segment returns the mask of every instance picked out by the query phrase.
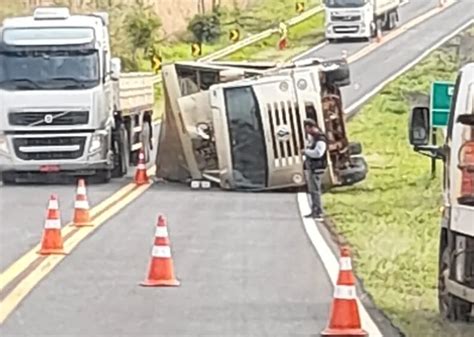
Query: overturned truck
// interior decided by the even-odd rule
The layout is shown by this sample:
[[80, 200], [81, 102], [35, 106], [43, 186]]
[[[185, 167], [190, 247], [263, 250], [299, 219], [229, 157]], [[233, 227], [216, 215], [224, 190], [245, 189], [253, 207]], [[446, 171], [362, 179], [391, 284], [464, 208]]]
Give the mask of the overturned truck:
[[325, 188], [354, 184], [365, 179], [367, 172], [367, 165], [362, 155], [360, 143], [350, 143], [347, 136], [340, 88], [350, 84], [349, 68], [345, 60], [322, 61], [316, 58], [299, 63], [295, 62], [280, 64], [270, 63], [179, 62], [163, 66], [162, 72], [165, 101], [165, 110], [161, 126], [156, 161], [156, 176], [171, 181], [189, 183], [195, 186], [203, 182], [218, 184], [222, 189], [257, 191], [275, 189], [299, 188], [306, 184], [303, 169], [303, 159], [300, 153], [305, 144], [303, 121], [307, 118], [313, 118], [329, 137], [328, 168], [324, 181]]

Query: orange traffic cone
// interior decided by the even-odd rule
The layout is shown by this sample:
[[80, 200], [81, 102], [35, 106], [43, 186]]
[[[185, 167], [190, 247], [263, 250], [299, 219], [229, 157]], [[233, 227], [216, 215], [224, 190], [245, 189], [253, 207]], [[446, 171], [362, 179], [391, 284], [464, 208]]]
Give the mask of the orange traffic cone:
[[379, 26], [377, 26], [376, 31], [376, 41], [377, 43], [381, 43], [383, 38], [382, 28]]
[[368, 336], [368, 333], [361, 328], [361, 323], [358, 308], [356, 291], [355, 286], [355, 278], [352, 272], [352, 267], [349, 248], [341, 248], [340, 266], [340, 270], [336, 286], [330, 314], [330, 320], [327, 328], [321, 332], [321, 336], [337, 336], [341, 337], [356, 336]]
[[152, 250], [151, 259], [149, 266], [148, 276], [146, 280], [140, 283], [140, 285], [149, 287], [158, 286], [179, 286], [180, 282], [176, 278], [174, 272], [174, 267], [172, 259], [167, 227], [165, 217], [160, 215], [158, 221], [156, 228], [154, 245]]
[[45, 219], [43, 234], [41, 242], [41, 248], [38, 253], [43, 255], [58, 254], [64, 255], [63, 242], [61, 231], [61, 221], [60, 216], [59, 205], [57, 196], [54, 193], [50, 198], [47, 212], [46, 221]]
[[147, 173], [145, 161], [145, 157], [143, 151], [144, 150], [140, 150], [139, 155], [139, 159], [136, 172], [135, 175], [135, 182], [137, 185], [141, 185], [149, 183], [149, 179]]
[[281, 50], [286, 49], [288, 42], [287, 38], [285, 37], [281, 38], [280, 37], [278, 44], [278, 49]]
[[74, 209], [73, 222], [74, 226], [78, 227], [93, 226], [93, 224], [91, 221], [89, 211], [89, 206], [84, 179], [80, 178], [78, 183], [75, 202]]

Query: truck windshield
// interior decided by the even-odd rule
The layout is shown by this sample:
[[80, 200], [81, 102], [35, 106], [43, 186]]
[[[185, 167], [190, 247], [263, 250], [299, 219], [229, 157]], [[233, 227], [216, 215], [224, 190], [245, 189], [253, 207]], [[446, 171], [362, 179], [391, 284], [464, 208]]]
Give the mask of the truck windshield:
[[325, 6], [329, 8], [353, 8], [360, 7], [364, 6], [367, 2], [367, 0], [326, 0], [325, 2]]
[[224, 93], [225, 97], [231, 150], [234, 184], [236, 189], [260, 189], [266, 187], [267, 165], [266, 152], [264, 135], [259, 106], [255, 95], [251, 87], [239, 87], [237, 88], [225, 89]]
[[5, 51], [0, 54], [0, 88], [7, 90], [63, 90], [91, 88], [99, 84], [99, 63], [97, 50], [75, 50], [61, 51], [55, 50], [53, 51]]

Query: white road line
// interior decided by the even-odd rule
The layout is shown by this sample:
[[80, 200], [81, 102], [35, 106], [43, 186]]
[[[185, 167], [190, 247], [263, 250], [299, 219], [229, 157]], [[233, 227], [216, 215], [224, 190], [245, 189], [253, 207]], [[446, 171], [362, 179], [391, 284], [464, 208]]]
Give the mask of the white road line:
[[[329, 44], [328, 40], [323, 42], [315, 46], [310, 49], [305, 51], [300, 54], [296, 55], [292, 60], [293, 62], [305, 57], [308, 55], [313, 53], [321, 49]], [[402, 7], [408, 5], [410, 2], [410, 0], [405, 0], [407, 1], [402, 2], [399, 7]], [[371, 43], [367, 44], [369, 45], [373, 44]]]
[[[314, 220], [308, 218], [304, 218], [304, 214], [310, 213], [310, 208], [306, 193], [298, 193], [298, 202], [301, 216], [305, 229], [323, 264], [334, 287], [336, 286], [339, 270], [339, 262], [333, 253], [322, 235], [315, 224]], [[367, 331], [370, 337], [384, 337], [362, 304], [358, 298], [357, 300], [362, 328]]]
[[[339, 271], [339, 264], [338, 260], [331, 250], [326, 241], [318, 229], [313, 219], [304, 218], [304, 215], [310, 213], [310, 207], [306, 193], [300, 192], [297, 197], [300, 213], [305, 229], [329, 276], [335, 287]], [[356, 109], [379, 91], [386, 85], [413, 67], [432, 52], [474, 23], [474, 19], [472, 19], [452, 33], [446, 36], [440, 40], [434, 45], [429, 48], [413, 61], [408, 64], [402, 69], [385, 80], [369, 93], [346, 109], [346, 113], [350, 113]], [[358, 299], [358, 305], [361, 319], [362, 327], [368, 332], [370, 337], [379, 337], [383, 336], [378, 328], [360, 301]]]
[[427, 56], [448, 41], [474, 23], [474, 19], [471, 20], [457, 29], [457, 30], [441, 39], [435, 44], [426, 50], [418, 57], [404, 67], [400, 70], [383, 81], [376, 87], [367, 94], [347, 108], [345, 109], [345, 113], [349, 114], [355, 110], [359, 107], [378, 92], [385, 86], [407, 71], [413, 67], [417, 64]]

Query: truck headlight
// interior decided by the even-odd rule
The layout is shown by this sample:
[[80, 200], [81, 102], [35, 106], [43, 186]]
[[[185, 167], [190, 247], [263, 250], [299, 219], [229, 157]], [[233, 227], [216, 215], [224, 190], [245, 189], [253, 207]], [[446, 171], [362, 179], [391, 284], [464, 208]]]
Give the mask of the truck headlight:
[[7, 154], [9, 154], [8, 144], [7, 143], [7, 139], [5, 135], [6, 134], [0, 133], [0, 153]]
[[89, 153], [94, 153], [102, 149], [104, 144], [107, 133], [105, 130], [95, 132], [92, 136], [91, 141], [89, 149]]

